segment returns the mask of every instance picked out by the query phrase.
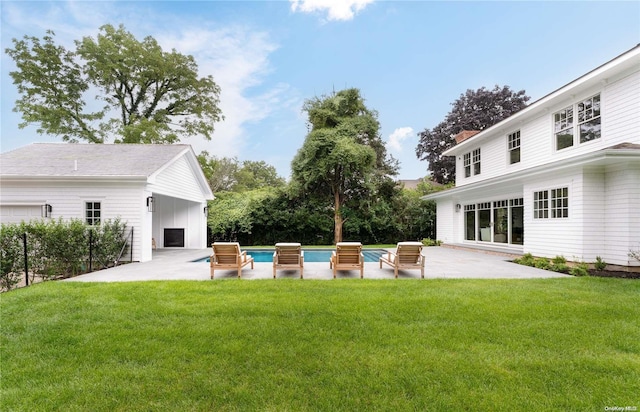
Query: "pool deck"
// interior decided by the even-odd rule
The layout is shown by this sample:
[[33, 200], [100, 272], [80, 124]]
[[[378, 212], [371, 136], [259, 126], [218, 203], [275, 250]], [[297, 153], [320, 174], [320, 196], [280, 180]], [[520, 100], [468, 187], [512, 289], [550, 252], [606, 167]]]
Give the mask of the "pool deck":
[[[447, 247], [424, 247], [423, 252], [426, 258], [425, 279], [445, 278], [495, 279], [559, 278], [567, 275], [511, 263], [512, 256], [477, 250], [462, 249]], [[65, 281], [86, 282], [114, 282], [168, 280], [192, 280], [211, 281], [209, 263], [193, 261], [210, 255], [210, 249], [160, 249], [154, 251], [152, 261], [141, 263], [132, 263], [71, 278]], [[304, 262], [304, 279], [333, 280], [333, 274], [328, 262], [324, 263]], [[259, 263], [254, 263], [254, 270], [248, 264], [242, 271], [242, 279], [250, 280], [263, 279], [273, 279], [271, 263]], [[394, 279], [394, 272], [392, 267], [383, 264], [382, 270], [377, 262], [365, 262], [364, 279]], [[229, 270], [216, 270], [214, 281], [222, 280], [237, 279], [237, 272]], [[276, 279], [299, 279], [299, 272], [292, 270], [278, 270]], [[420, 270], [401, 270], [397, 279], [420, 279]], [[359, 279], [359, 271], [338, 271], [337, 279]]]

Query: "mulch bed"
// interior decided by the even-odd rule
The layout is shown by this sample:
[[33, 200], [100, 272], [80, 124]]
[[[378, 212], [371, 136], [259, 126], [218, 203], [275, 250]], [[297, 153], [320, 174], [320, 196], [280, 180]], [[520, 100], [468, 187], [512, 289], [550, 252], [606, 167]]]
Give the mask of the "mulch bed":
[[610, 277], [623, 278], [636, 279], [640, 279], [640, 272], [616, 271], [611, 271], [605, 270], [601, 271], [593, 270], [589, 270], [590, 276], [603, 277]]

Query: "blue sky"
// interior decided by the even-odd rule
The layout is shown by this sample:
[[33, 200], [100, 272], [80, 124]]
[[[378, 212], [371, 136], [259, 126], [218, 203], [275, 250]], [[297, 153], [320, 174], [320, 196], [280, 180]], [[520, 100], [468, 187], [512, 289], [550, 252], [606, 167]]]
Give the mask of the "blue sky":
[[304, 100], [350, 87], [360, 88], [369, 108], [378, 111], [382, 138], [401, 167], [398, 178], [411, 179], [427, 175], [427, 163], [416, 160], [417, 133], [438, 124], [450, 110], [452, 102], [468, 89], [508, 85], [515, 90], [524, 89], [534, 101], [640, 43], [640, 1], [580, 2], [504, 2], [333, 0], [225, 1], [172, 2], [168, 1], [1, 1], [1, 125], [0, 150], [4, 152], [32, 142], [58, 142], [61, 138], [37, 134], [35, 125], [18, 130], [19, 114], [11, 112], [18, 94], [8, 73], [16, 68], [4, 50], [12, 45], [10, 39], [30, 35], [42, 37], [47, 29], [53, 29], [59, 42], [73, 49], [73, 40], [96, 35], [101, 24], [123, 25], [137, 37], [154, 36], [166, 51], [172, 48], [195, 57], [202, 75], [213, 75], [222, 90], [221, 106], [227, 120], [218, 124], [212, 141], [194, 137], [182, 142], [192, 144], [197, 154], [204, 149], [217, 156], [237, 156], [239, 160], [263, 160], [275, 167], [280, 175], [289, 178], [291, 161], [307, 134], [305, 114], [300, 110]]

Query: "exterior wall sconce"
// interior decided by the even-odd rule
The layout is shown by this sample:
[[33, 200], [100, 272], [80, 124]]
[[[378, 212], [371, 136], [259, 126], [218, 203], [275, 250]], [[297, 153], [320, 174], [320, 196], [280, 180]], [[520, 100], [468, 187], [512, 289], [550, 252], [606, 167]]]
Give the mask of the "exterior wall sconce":
[[45, 204], [41, 206], [41, 216], [45, 218], [47, 218], [51, 217], [52, 213], [52, 206], [49, 204]]
[[207, 215], [208, 213], [208, 206], [205, 206], [203, 210], [204, 214]]
[[155, 198], [152, 196], [150, 196], [146, 198], [146, 202], [147, 206], [149, 212], [155, 212]]
[[461, 210], [461, 204], [456, 204], [456, 212], [460, 212]]

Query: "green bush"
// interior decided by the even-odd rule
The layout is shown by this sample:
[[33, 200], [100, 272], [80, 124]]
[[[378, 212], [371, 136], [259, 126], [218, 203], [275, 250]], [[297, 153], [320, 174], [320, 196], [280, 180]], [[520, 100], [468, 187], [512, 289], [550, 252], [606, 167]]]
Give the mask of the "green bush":
[[87, 271], [89, 264], [89, 232], [92, 232], [94, 269], [101, 269], [114, 264], [127, 243], [125, 231], [126, 225], [118, 219], [102, 221], [100, 226], [95, 227], [87, 226], [82, 220], [76, 219], [65, 221], [61, 220], [39, 221], [16, 224], [2, 224], [0, 230], [0, 290], [10, 290], [20, 281], [24, 272], [24, 257], [23, 234], [27, 234], [27, 255], [30, 277], [32, 282], [36, 275], [45, 280], [76, 276]]
[[585, 276], [589, 276], [588, 266], [586, 263], [582, 262], [580, 263], [579, 263], [571, 269], [569, 273], [574, 276], [580, 276], [578, 277]]
[[522, 256], [522, 257], [513, 259], [513, 262], [519, 264], [527, 266], [534, 266], [534, 260], [535, 260], [532, 254], [531, 253], [527, 253]]
[[422, 244], [425, 246], [440, 246], [442, 243], [442, 241], [438, 240], [434, 240], [429, 238], [425, 238], [422, 240]]
[[599, 256], [596, 257], [596, 261], [594, 264], [594, 268], [599, 271], [602, 271], [606, 269], [607, 263]]
[[570, 269], [568, 265], [567, 264], [567, 259], [562, 256], [557, 256], [552, 259], [551, 264], [551, 270], [556, 271], [554, 272], [568, 273]]
[[548, 270], [552, 269], [551, 268], [551, 264], [549, 260], [550, 259], [539, 257], [541, 258], [535, 258], [534, 263], [534, 267], [541, 269]]

